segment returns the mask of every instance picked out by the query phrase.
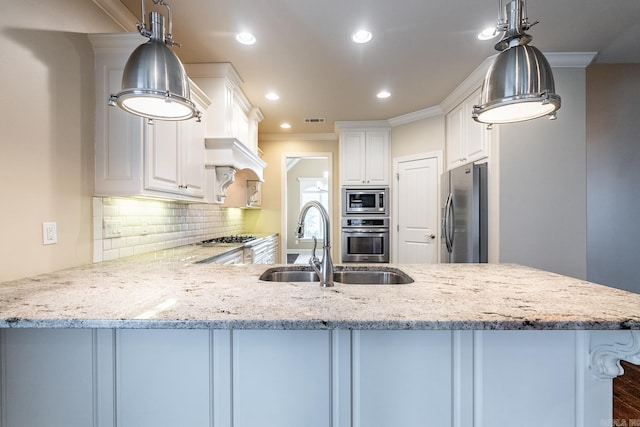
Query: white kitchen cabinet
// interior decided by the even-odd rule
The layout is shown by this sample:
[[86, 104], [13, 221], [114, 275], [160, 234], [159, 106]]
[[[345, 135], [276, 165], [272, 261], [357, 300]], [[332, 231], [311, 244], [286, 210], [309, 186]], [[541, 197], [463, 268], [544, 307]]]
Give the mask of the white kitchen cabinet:
[[259, 426], [270, 427], [307, 426], [329, 427], [448, 426], [599, 426], [611, 419], [612, 378], [619, 375], [618, 360], [636, 360], [638, 331], [506, 330], [295, 330], [164, 329], [17, 329], [0, 329], [0, 418], [3, 426], [49, 426], [84, 427], [88, 425], [107, 426]]
[[250, 243], [250, 244], [245, 247], [245, 263], [254, 264], [276, 264], [278, 260], [279, 235], [274, 234]]
[[340, 133], [340, 150], [341, 186], [388, 186], [390, 179], [390, 153], [389, 130], [348, 130]]
[[[192, 120], [181, 122], [171, 122], [155, 120], [151, 126], [146, 119], [127, 113], [117, 107], [108, 106], [109, 96], [120, 91], [122, 75], [127, 58], [134, 49], [147, 39], [136, 34], [89, 35], [95, 54], [96, 107], [95, 144], [95, 196], [142, 196], [201, 202], [205, 194], [204, 147], [204, 124]], [[195, 85], [191, 84], [192, 97], [206, 118], [206, 109], [210, 102]]]
[[202, 63], [198, 64], [185, 64], [185, 68], [192, 79], [212, 101], [211, 112], [206, 121], [206, 138], [215, 138], [236, 139], [245, 145], [254, 154], [258, 154], [258, 124], [264, 117], [258, 108], [252, 106], [241, 88], [242, 80], [231, 63]]
[[472, 119], [472, 114], [473, 106], [479, 104], [480, 100], [480, 90], [478, 89], [461, 103], [447, 113], [445, 122], [446, 130], [446, 143], [447, 165], [448, 169], [452, 169], [487, 157], [488, 153], [490, 132], [485, 125], [478, 123]]
[[219, 264], [227, 265], [234, 264], [240, 264], [244, 262], [244, 253], [242, 247], [237, 249], [229, 252], [219, 256], [215, 258], [214, 263]]
[[191, 197], [203, 198], [205, 194], [204, 143], [204, 123], [191, 120], [182, 122], [153, 120], [145, 122], [145, 189], [163, 191]]

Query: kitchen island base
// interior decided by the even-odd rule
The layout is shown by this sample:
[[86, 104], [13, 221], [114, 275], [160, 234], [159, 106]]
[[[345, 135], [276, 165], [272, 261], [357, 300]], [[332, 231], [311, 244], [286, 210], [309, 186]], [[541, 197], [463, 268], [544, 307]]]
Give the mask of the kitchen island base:
[[640, 364], [640, 331], [579, 330], [248, 330], [194, 329], [36, 329], [0, 329], [0, 427], [54, 426], [77, 427], [149, 426], [278, 427], [474, 426], [478, 427], [506, 425], [531, 426], [609, 426], [612, 422], [612, 378], [619, 374], [619, 359]]

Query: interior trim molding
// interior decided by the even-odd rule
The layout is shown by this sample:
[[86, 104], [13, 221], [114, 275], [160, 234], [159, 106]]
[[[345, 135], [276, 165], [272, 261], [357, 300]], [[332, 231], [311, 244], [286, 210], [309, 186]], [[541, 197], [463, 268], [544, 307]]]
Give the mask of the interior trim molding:
[[327, 133], [311, 133], [289, 134], [279, 134], [269, 133], [259, 134], [259, 140], [267, 142], [272, 141], [282, 142], [291, 141], [327, 141], [338, 142], [338, 137], [335, 133], [329, 132]]
[[101, 9], [117, 24], [126, 31], [136, 31], [136, 24], [138, 23], [138, 19], [118, 0], [93, 0], [94, 3]]
[[416, 111], [417, 112], [408, 113], [403, 115], [388, 119], [389, 123], [392, 127], [410, 123], [421, 120], [440, 116], [444, 114], [440, 106], [436, 106], [434, 107], [430, 107]]

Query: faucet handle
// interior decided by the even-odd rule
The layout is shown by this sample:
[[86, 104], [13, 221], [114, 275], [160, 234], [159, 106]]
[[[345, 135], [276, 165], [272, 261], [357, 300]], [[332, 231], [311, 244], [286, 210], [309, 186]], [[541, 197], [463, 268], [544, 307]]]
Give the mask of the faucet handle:
[[317, 242], [317, 238], [314, 236], [312, 236], [313, 243], [311, 257], [313, 258], [317, 258], [316, 256]]

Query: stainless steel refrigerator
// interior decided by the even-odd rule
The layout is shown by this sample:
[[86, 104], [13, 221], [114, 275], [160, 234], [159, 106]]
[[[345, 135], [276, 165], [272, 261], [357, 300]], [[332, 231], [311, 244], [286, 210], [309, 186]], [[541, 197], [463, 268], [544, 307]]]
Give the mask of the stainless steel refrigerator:
[[452, 170], [443, 176], [443, 199], [441, 241], [442, 239], [441, 262], [446, 263], [487, 263], [487, 164], [469, 164]]

